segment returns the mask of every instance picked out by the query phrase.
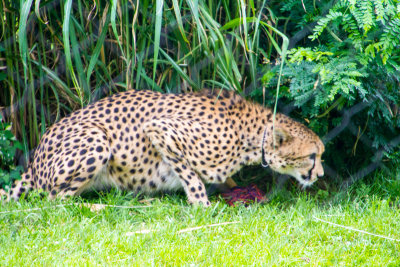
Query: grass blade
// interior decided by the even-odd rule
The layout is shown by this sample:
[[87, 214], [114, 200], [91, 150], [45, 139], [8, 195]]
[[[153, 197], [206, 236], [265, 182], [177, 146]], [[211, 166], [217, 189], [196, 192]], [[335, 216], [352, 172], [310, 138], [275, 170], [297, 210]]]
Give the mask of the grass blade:
[[195, 89], [199, 89], [199, 86], [190, 79], [190, 78], [179, 66], [166, 52], [161, 49], [160, 50], [160, 51], [166, 59], [170, 62], [172, 67], [177, 71], [182, 78], [186, 81]]
[[32, 3], [32, 0], [26, 0], [21, 6], [20, 15], [21, 13], [19, 24], [18, 32], [19, 44], [19, 48], [22, 60], [24, 71], [25, 88], [26, 88], [27, 76], [27, 58], [28, 52], [26, 30], [28, 15], [29, 15]]
[[112, 0], [111, 16], [110, 21], [111, 19], [111, 24], [113, 32], [121, 52], [124, 58], [125, 58], [125, 54], [119, 37], [116, 27], [116, 13], [118, 0]]
[[156, 72], [158, 56], [160, 48], [160, 39], [162, 22], [163, 8], [163, 0], [157, 0], [156, 2], [155, 25], [154, 48], [153, 75], [153, 81], [155, 81]]
[[144, 69], [142, 68], [141, 76], [149, 85], [150, 83], [150, 87], [157, 91], [162, 92], [164, 91], [158, 86], [156, 82], [147, 76], [147, 74], [146, 74]]
[[46, 24], [46, 22], [41, 18], [40, 11], [40, 2], [41, 2], [40, 0], [36, 0], [35, 3], [35, 13], [37, 17], [41, 23]]
[[242, 27], [243, 25], [243, 32], [245, 47], [246, 51], [250, 50], [249, 49], [248, 44], [248, 34], [246, 18], [246, 6], [243, 0], [240, 0], [240, 16], [243, 20]]
[[38, 62], [34, 60], [32, 60], [32, 63], [36, 64], [36, 65], [41, 67], [46, 73], [51, 80], [52, 80], [62, 89], [61, 92], [68, 96], [71, 99], [68, 101], [72, 101], [76, 103], [80, 103], [80, 100], [73, 92], [61, 79], [55, 72], [51, 70], [47, 67], [42, 65]]
[[[100, 35], [98, 39], [94, 50], [90, 59], [90, 61], [88, 67], [86, 79], [87, 83], [89, 84], [91, 75], [96, 64], [98, 58], [100, 54], [102, 48], [104, 44], [105, 38], [108, 31], [107, 30], [107, 26], [110, 20], [110, 15], [107, 13], [105, 21], [102, 27], [101, 28], [102, 30]], [[107, 8], [106, 10], [103, 12], [107, 12], [107, 11]]]
[[83, 90], [82, 101], [84, 105], [85, 105], [90, 102], [90, 92], [88, 83], [86, 82], [84, 69], [80, 54], [80, 45], [77, 40], [76, 35], [75, 29], [75, 25], [80, 25], [73, 18], [72, 22], [75, 22], [70, 24], [70, 33], [71, 33], [70, 37], [74, 60], [78, 75], [80, 84], [83, 86]]
[[177, 0], [173, 0], [173, 7], [179, 30], [180, 31], [183, 38], [186, 43], [190, 43], [189, 42], [187, 38], [183, 27], [182, 18], [180, 12], [180, 10], [179, 5]]
[[66, 0], [64, 7], [64, 11], [63, 26], [62, 30], [63, 34], [63, 40], [65, 56], [67, 68], [69, 70], [73, 83], [78, 94], [79, 103], [82, 107], [83, 105], [83, 98], [82, 93], [73, 68], [70, 47], [70, 21], [72, 4], [73, 0]]
[[195, 20], [196, 24], [197, 33], [198, 33], [199, 42], [205, 41], [206, 43], [207, 41], [207, 35], [202, 23], [201, 22], [199, 16], [199, 10], [200, 6], [198, 4], [198, 0], [187, 0], [187, 3]]

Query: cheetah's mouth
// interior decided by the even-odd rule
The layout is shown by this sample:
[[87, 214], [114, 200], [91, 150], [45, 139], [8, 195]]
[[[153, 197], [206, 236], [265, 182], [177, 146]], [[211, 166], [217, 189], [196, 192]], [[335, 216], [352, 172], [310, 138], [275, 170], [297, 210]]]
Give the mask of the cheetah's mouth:
[[308, 187], [312, 185], [316, 180], [317, 182], [317, 178], [316, 178], [312, 180], [310, 179], [306, 179], [308, 180], [301, 179], [303, 180], [299, 182], [301, 183], [303, 189]]

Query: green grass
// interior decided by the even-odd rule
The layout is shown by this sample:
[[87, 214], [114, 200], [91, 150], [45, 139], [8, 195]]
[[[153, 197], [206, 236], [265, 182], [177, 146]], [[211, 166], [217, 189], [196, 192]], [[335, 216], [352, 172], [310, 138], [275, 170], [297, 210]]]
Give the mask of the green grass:
[[[44, 266], [77, 265], [118, 265], [141, 266], [157, 265], [178, 266], [194, 264], [196, 266], [236, 266], [240, 265], [261, 266], [400, 266], [400, 241], [370, 235], [332, 225], [317, 219], [400, 240], [400, 224], [399, 199], [397, 195], [385, 195], [383, 187], [357, 185], [358, 191], [353, 190], [340, 194], [332, 194], [324, 199], [320, 199], [320, 194], [313, 196], [304, 192], [281, 191], [267, 204], [254, 204], [247, 207], [229, 207], [217, 197], [211, 197], [213, 205], [209, 208], [188, 206], [183, 195], [156, 197], [147, 203], [123, 194], [111, 193], [99, 197], [51, 202], [32, 197], [27, 201], [4, 204], [0, 206], [0, 266], [11, 266], [37, 265]], [[129, 206], [133, 208], [106, 207], [97, 211], [92, 211], [81, 203], [90, 203]], [[190, 228], [227, 222], [233, 223], [197, 229]], [[38, 210], [22, 211], [33, 208], [42, 208]]]

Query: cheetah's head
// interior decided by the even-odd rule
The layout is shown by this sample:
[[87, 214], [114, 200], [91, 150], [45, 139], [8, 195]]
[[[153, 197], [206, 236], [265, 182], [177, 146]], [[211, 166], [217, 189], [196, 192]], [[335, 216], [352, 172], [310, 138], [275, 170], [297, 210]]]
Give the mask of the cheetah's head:
[[321, 161], [321, 156], [324, 151], [324, 145], [318, 136], [305, 126], [288, 118], [284, 123], [277, 123], [274, 130], [266, 128], [263, 139], [263, 164], [267, 164], [273, 170], [280, 173], [289, 175], [295, 178], [305, 187], [312, 185], [318, 178], [323, 176], [324, 172]]

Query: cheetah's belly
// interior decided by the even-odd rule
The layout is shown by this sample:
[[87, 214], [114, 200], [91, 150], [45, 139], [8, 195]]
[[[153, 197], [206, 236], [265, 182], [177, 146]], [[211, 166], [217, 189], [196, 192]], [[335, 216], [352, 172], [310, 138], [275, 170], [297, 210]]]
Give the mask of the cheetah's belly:
[[[110, 166], [106, 166], [102, 169], [88, 186], [82, 191], [93, 190], [102, 190], [112, 188], [119, 188], [123, 190], [131, 190], [140, 192], [140, 191], [148, 193], [162, 191], [174, 191], [182, 189], [182, 184], [177, 175], [172, 171], [170, 166], [163, 161], [160, 162], [157, 169], [153, 170], [151, 175], [148, 175], [148, 170], [144, 169], [141, 173], [145, 174], [136, 174], [134, 175], [128, 172], [117, 174], [109, 171]], [[149, 167], [149, 169], [153, 167]]]

